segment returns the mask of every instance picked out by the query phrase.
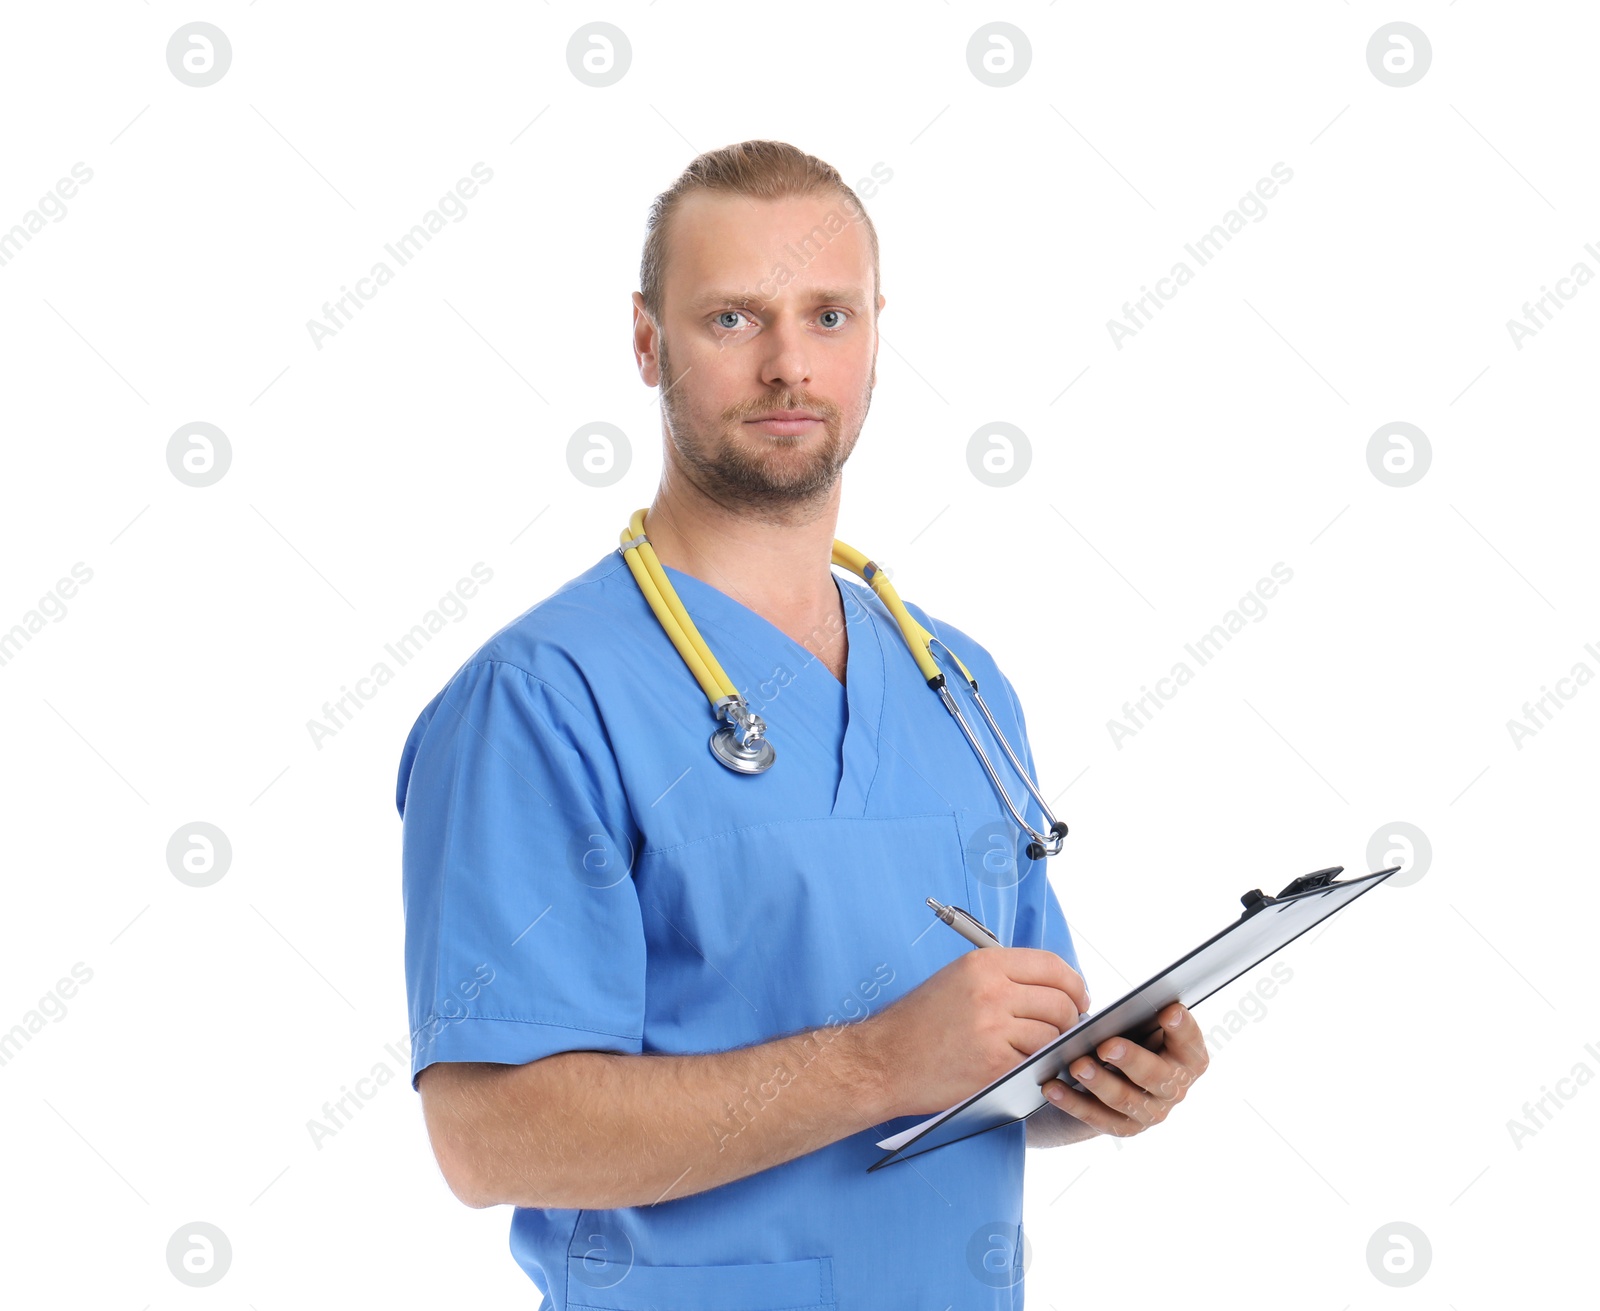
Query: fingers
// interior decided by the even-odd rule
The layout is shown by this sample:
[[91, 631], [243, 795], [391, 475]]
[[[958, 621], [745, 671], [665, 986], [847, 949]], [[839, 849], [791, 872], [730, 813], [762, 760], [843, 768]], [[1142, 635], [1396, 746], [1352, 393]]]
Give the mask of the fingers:
[[1019, 1018], [1013, 1022], [1007, 1033], [1008, 1042], [1020, 1060], [1033, 1055], [1060, 1035], [1052, 1023]]
[[1072, 1028], [1082, 1015], [1069, 994], [1053, 987], [1038, 985], [1019, 985], [1012, 997], [1011, 1012], [1021, 1019], [1041, 1021], [1053, 1026], [1052, 1038]]
[[1059, 957], [1057, 957], [1065, 974], [1065, 982], [1061, 985], [1072, 998], [1079, 1014], [1088, 1014], [1091, 1004], [1086, 982], [1079, 972]]
[[1007, 974], [1015, 983], [1052, 987], [1067, 993], [1072, 999], [1079, 1013], [1087, 1013], [1089, 1009], [1089, 995], [1082, 975], [1057, 954], [1046, 949], [1016, 947], [1005, 949], [1005, 966]]
[[1099, 1133], [1122, 1137], [1128, 1137], [1143, 1131], [1145, 1125], [1107, 1106], [1095, 1097], [1083, 1092], [1069, 1087], [1058, 1079], [1050, 1079], [1040, 1087], [1056, 1108], [1081, 1121]]
[[[1155, 1096], [1171, 1100], [1181, 1099], [1188, 1086], [1207, 1066], [1208, 1060], [1202, 1035], [1190, 1012], [1178, 1003], [1174, 1003], [1158, 1014], [1158, 1027], [1134, 1041], [1121, 1037], [1108, 1038], [1097, 1045], [1096, 1054], [1102, 1062], [1112, 1065], [1124, 1081]], [[1086, 1069], [1099, 1069], [1090, 1062]]]
[[1192, 1077], [1197, 1077], [1208, 1068], [1209, 1058], [1202, 1031], [1190, 1011], [1177, 1002], [1162, 1011], [1159, 1017], [1165, 1036], [1165, 1055], [1188, 1070]]
[[[1122, 1037], [1110, 1037], [1094, 1049], [1102, 1064], [1094, 1064], [1087, 1055], [1068, 1066], [1076, 1079], [1098, 1097], [1122, 1097], [1126, 1093], [1136, 1100], [1144, 1093], [1161, 1101], [1170, 1101], [1182, 1096], [1179, 1068], [1166, 1058]], [[1088, 1080], [1077, 1070], [1081, 1068], [1089, 1075]], [[1121, 1107], [1119, 1101], [1109, 1101], [1109, 1105]]]
[[[1182, 1100], [1194, 1078], [1205, 1070], [1208, 1060], [1198, 1026], [1187, 1009], [1176, 1003], [1160, 1013], [1164, 1054], [1159, 1055], [1145, 1046], [1122, 1037], [1107, 1039], [1095, 1048], [1100, 1060], [1085, 1056], [1069, 1064], [1068, 1073], [1082, 1084], [1087, 1093], [1072, 1089], [1056, 1079], [1041, 1086], [1058, 1106], [1104, 1132], [1121, 1133], [1136, 1132], [1164, 1120], [1172, 1107]], [[1064, 1095], [1058, 1099], [1052, 1096], [1058, 1088]], [[1092, 1102], [1104, 1109], [1096, 1112]]]
[[[1085, 1057], [1071, 1063], [1069, 1071], [1091, 1095], [1107, 1107], [1145, 1126], [1161, 1122], [1173, 1101], [1171, 1097], [1147, 1089], [1132, 1078], [1090, 1058]], [[1132, 1054], [1143, 1050], [1118, 1038], [1104, 1046], [1113, 1046], [1121, 1042]], [[1160, 1062], [1163, 1058], [1144, 1052], [1149, 1061]], [[1132, 1062], [1138, 1058], [1125, 1054], [1121, 1059]], [[1161, 1083], [1161, 1078], [1152, 1076], [1152, 1083]]]

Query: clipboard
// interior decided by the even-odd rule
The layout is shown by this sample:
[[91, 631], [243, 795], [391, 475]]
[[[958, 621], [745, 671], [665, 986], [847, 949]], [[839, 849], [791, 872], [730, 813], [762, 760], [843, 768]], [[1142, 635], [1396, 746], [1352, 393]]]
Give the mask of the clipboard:
[[1115, 1036], [1152, 1048], [1162, 1031], [1156, 1016], [1175, 1000], [1190, 1009], [1400, 870], [1400, 865], [1347, 880], [1336, 880], [1345, 867], [1335, 866], [1296, 878], [1274, 897], [1254, 889], [1239, 898], [1244, 908], [1238, 919], [1154, 976], [1096, 1013], [1081, 1017], [1078, 1023], [960, 1104], [877, 1142], [888, 1154], [868, 1167], [869, 1172], [1028, 1117], [1050, 1103], [1040, 1088], [1053, 1077], [1082, 1092], [1084, 1086], [1066, 1070], [1069, 1064]]

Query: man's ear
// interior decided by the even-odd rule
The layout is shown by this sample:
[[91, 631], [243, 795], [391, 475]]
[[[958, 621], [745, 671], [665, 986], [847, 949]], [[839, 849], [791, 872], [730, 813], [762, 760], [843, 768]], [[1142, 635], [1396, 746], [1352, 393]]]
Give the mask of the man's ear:
[[632, 295], [633, 308], [633, 345], [636, 361], [642, 380], [649, 386], [654, 387], [659, 385], [661, 377], [659, 354], [660, 329], [650, 317], [645, 307], [641, 293], [635, 291]]

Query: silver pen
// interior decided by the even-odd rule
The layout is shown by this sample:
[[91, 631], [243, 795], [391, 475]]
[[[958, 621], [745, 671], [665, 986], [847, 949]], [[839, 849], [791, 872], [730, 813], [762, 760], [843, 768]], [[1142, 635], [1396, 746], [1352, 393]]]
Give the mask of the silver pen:
[[940, 920], [948, 925], [977, 947], [997, 947], [1003, 945], [992, 931], [960, 907], [943, 905], [930, 896], [926, 901]]

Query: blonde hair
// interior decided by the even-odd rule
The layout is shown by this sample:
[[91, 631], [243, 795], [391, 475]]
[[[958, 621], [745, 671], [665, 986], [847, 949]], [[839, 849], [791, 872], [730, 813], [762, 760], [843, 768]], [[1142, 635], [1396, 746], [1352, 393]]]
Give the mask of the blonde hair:
[[[873, 267], [872, 310], [875, 317], [879, 285], [879, 246], [875, 228], [859, 198], [831, 165], [783, 141], [749, 140], [703, 153], [693, 160], [668, 189], [656, 197], [650, 208], [640, 271], [640, 288], [646, 311], [658, 326], [662, 323], [662, 288], [671, 220], [684, 196], [695, 190], [767, 200], [832, 193], [839, 196], [849, 211], [847, 219], [865, 224]], [[823, 241], [832, 240], [825, 231]]]

